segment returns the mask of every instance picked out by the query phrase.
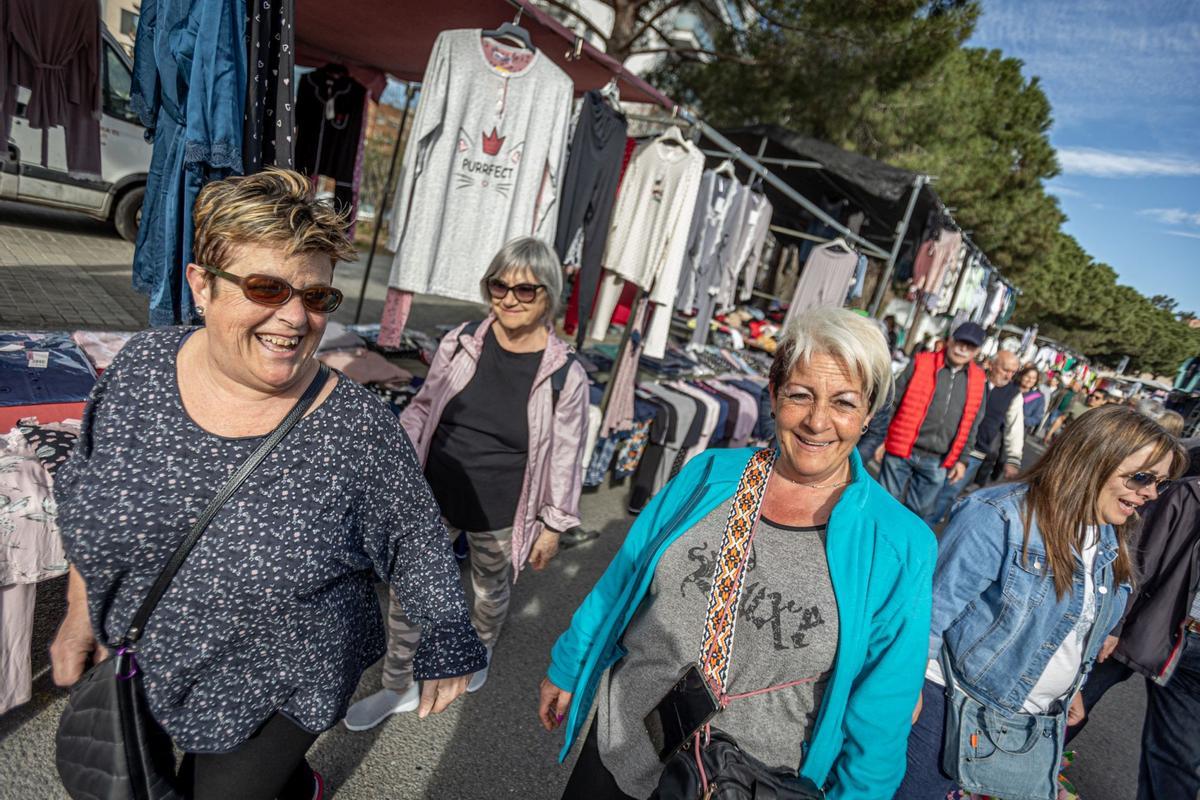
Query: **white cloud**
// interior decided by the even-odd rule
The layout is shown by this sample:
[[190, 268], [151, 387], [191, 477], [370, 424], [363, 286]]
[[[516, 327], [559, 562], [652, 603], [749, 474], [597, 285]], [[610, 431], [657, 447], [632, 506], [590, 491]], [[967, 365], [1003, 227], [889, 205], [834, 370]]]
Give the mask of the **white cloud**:
[[1138, 214], [1150, 217], [1162, 223], [1170, 225], [1179, 225], [1200, 226], [1200, 212], [1191, 212], [1178, 208], [1152, 208], [1140, 210]]
[[1068, 187], [1051, 184], [1046, 187], [1049, 193], [1059, 197], [1084, 197], [1087, 195], [1084, 192], [1074, 189]]
[[1113, 178], [1159, 176], [1183, 177], [1200, 176], [1200, 161], [1179, 156], [1143, 153], [1122, 153], [1082, 147], [1058, 149], [1058, 158], [1064, 174], [1085, 175], [1095, 177], [1109, 177]]
[[1195, 239], [1200, 239], [1200, 233], [1193, 233], [1181, 231], [1163, 231], [1164, 234], [1180, 237]]

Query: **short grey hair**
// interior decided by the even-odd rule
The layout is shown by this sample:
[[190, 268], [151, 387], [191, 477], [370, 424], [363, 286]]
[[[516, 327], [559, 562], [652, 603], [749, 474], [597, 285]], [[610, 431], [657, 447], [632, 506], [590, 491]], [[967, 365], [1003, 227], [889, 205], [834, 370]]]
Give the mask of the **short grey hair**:
[[534, 237], [520, 237], [507, 242], [495, 255], [480, 282], [480, 290], [485, 303], [490, 305], [492, 299], [487, 287], [490, 280], [494, 278], [503, 279], [506, 274], [527, 268], [534, 276], [535, 281], [543, 286], [547, 303], [546, 311], [541, 321], [549, 324], [555, 319], [560, 309], [563, 283], [562, 266], [553, 249], [546, 242]]
[[770, 373], [771, 388], [777, 392], [798, 363], [810, 363], [815, 356], [826, 355], [843, 362], [851, 372], [859, 377], [869, 401], [869, 413], [873, 415], [889, 402], [893, 383], [890, 354], [887, 341], [874, 320], [843, 308], [826, 307], [804, 311], [792, 317], [777, 339], [777, 349]]

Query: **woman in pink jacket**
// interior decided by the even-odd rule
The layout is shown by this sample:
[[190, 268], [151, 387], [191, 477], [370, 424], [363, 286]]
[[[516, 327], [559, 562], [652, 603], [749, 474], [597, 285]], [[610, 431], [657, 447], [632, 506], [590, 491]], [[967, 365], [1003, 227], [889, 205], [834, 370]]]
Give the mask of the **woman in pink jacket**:
[[[588, 402], [588, 384], [585, 371], [552, 328], [562, 289], [561, 265], [550, 246], [528, 236], [508, 242], [495, 256], [480, 284], [491, 313], [480, 323], [464, 323], [444, 337], [432, 362], [426, 382], [399, 419], [413, 443], [452, 536], [465, 530], [469, 544], [474, 601], [472, 620], [490, 658], [508, 609], [511, 584], [525, 563], [540, 571], [557, 553], [560, 533], [580, 523], [578, 514]], [[395, 713], [415, 710], [420, 692], [413, 679], [412, 660], [421, 633], [392, 597], [389, 610], [389, 643], [380, 691], [350, 706], [345, 722], [350, 730], [368, 730]], [[488, 669], [474, 673], [467, 690], [474, 693], [485, 684]]]

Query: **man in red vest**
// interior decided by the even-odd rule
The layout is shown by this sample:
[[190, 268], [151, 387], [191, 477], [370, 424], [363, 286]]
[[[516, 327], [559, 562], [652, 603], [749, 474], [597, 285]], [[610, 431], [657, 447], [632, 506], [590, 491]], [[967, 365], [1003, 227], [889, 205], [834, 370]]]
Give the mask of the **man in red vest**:
[[969, 454], [974, 446], [986, 393], [986, 373], [974, 362], [986, 335], [978, 324], [967, 322], [956, 329], [944, 349], [939, 352], [921, 352], [916, 354], [896, 384], [897, 407], [890, 423], [884, 444], [877, 450], [876, 459], [882, 458], [881, 483], [891, 494], [924, 519], [931, 520], [939, 491], [947, 481], [956, 482], [965, 474]]

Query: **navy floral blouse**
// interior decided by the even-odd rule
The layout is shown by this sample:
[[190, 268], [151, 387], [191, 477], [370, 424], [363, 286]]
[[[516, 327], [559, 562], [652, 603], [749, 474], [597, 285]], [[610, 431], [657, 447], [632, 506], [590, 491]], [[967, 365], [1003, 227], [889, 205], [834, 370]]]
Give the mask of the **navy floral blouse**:
[[[234, 750], [279, 710], [310, 732], [324, 731], [340, 719], [363, 671], [385, 652], [385, 634], [374, 584], [376, 574], [388, 583], [410, 617], [423, 627], [414, 673], [421, 680], [464, 675], [485, 666], [485, 652], [471, 625], [458, 572], [438, 510], [409, 441], [393, 414], [365, 389], [343, 377], [327, 400], [293, 429], [216, 515], [156, 608], [137, 650], [151, 712], [180, 748], [197, 753]], [[176, 353], [189, 328], [162, 328], [135, 335], [103, 374], [91, 397], [77, 449], [55, 478], [59, 522], [69, 559], [85, 579], [93, 628], [106, 645], [118, 643], [165, 561], [224, 482], [263, 438], [223, 438], [200, 429], [183, 409], [175, 373]]]

